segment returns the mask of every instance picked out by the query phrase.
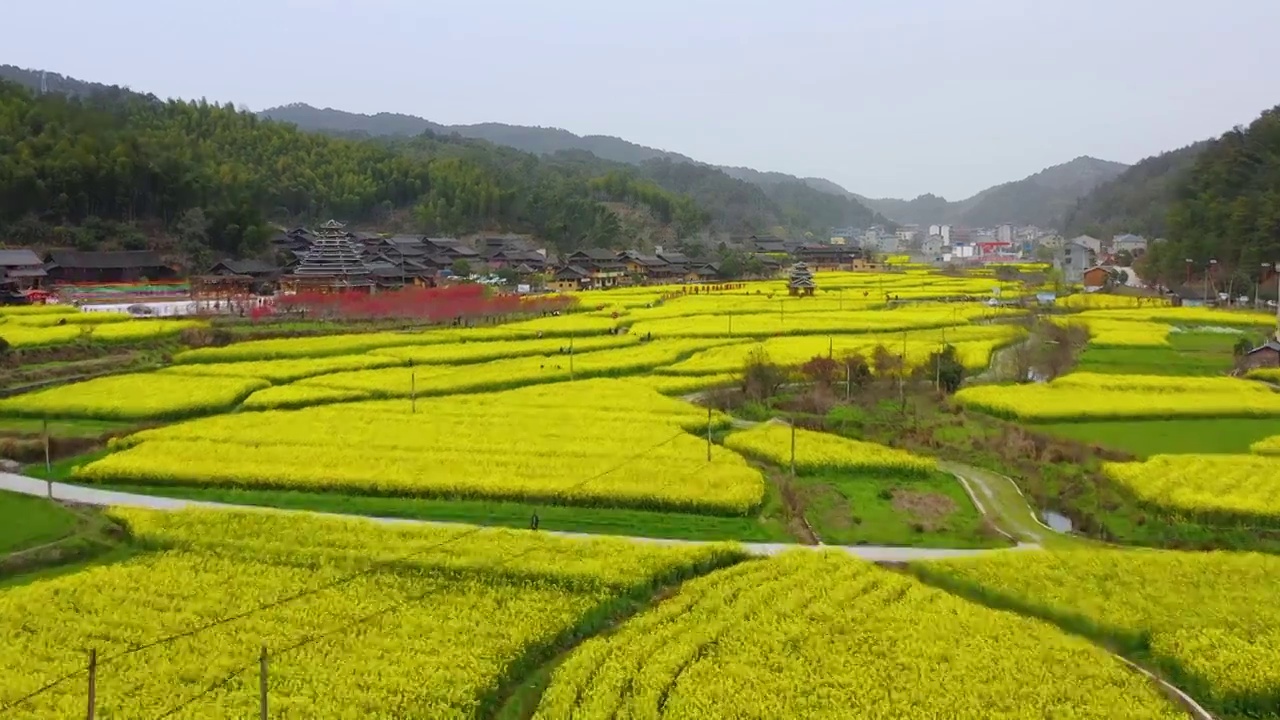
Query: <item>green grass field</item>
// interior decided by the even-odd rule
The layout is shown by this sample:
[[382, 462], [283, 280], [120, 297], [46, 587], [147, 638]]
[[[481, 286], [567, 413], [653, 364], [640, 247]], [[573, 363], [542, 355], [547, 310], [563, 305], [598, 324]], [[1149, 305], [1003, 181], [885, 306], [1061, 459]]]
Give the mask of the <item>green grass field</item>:
[[72, 533], [77, 525], [77, 517], [63, 506], [44, 498], [22, 495], [0, 490], [0, 555], [6, 554], [53, 542]]
[[1135, 455], [1143, 458], [1156, 454], [1224, 453], [1248, 453], [1250, 444], [1264, 438], [1280, 434], [1280, 419], [1262, 419], [1222, 418], [1137, 421], [1114, 421], [1044, 424], [1034, 425], [1034, 430]]
[[898, 478], [882, 475], [841, 473], [798, 477], [797, 482], [806, 496], [806, 518], [823, 543], [847, 545], [861, 544], [957, 548], [1002, 547], [1011, 544], [1002, 536], [986, 529], [982, 517], [959, 482], [949, 474], [937, 473], [926, 478]]
[[1169, 334], [1170, 348], [1087, 348], [1080, 356], [1075, 369], [1081, 371], [1120, 374], [1148, 374], [1186, 376], [1202, 376], [1224, 374], [1232, 369], [1234, 360], [1232, 349], [1240, 335], [1225, 333], [1182, 332]]
[[[106, 433], [126, 430], [137, 425], [137, 423], [103, 420], [81, 419], [53, 419], [48, 421], [48, 427], [51, 437], [78, 438], [96, 438]], [[0, 435], [30, 435], [37, 436], [43, 434], [43, 420], [36, 418], [0, 417]]]

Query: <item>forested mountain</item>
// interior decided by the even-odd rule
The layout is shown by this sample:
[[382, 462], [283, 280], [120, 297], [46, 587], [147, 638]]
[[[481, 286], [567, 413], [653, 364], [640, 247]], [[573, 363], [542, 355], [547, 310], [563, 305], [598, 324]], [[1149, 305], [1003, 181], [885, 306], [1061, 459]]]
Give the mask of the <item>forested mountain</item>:
[[457, 233], [483, 229], [509, 229], [538, 234], [559, 250], [624, 245], [619, 219], [602, 204], [607, 201], [639, 204], [688, 235], [709, 227], [713, 218], [689, 198], [664, 190], [632, 173], [544, 161], [525, 153], [498, 154], [490, 144], [469, 145], [423, 136], [396, 145], [302, 132], [291, 125], [267, 121], [229, 106], [160, 100], [117, 89], [86, 96], [36, 95], [12, 84], [0, 83], [0, 231], [9, 243], [95, 248], [103, 245], [146, 246], [140, 226], [165, 228], [182, 242], [181, 251], [194, 260], [209, 254], [252, 255], [261, 251], [272, 222], [316, 221], [330, 216], [374, 223], [411, 208], [413, 228], [422, 232]]
[[863, 199], [864, 204], [897, 222], [920, 224], [947, 223], [968, 227], [988, 227], [1003, 223], [1052, 227], [1059, 225], [1065, 213], [1075, 206], [1076, 201], [1099, 185], [1115, 178], [1128, 167], [1124, 164], [1083, 156], [1068, 162], [1048, 168], [1026, 178], [992, 187], [964, 200], [951, 202], [934, 195], [926, 194], [909, 201], [894, 199]]
[[660, 222], [668, 239], [735, 233], [824, 234], [831, 225], [855, 222], [870, 212], [855, 203], [817, 192], [820, 202], [781, 183], [772, 197], [759, 187], [732, 178], [709, 166], [655, 159], [636, 165], [606, 161], [580, 149], [541, 156], [451, 134], [367, 138], [308, 132], [224, 105], [160, 100], [116, 87], [77, 86], [72, 95], [36, 94], [12, 84], [0, 83], [0, 234], [8, 244], [166, 249], [197, 264], [214, 255], [252, 255], [261, 252], [273, 225], [315, 222], [332, 216], [365, 225], [428, 233], [457, 234], [486, 230], [533, 233], [561, 252], [588, 246], [617, 247], [636, 243], [635, 222]]
[[694, 162], [685, 156], [640, 145], [615, 137], [596, 135], [579, 136], [563, 129], [509, 125], [500, 123], [485, 123], [465, 125], [442, 125], [416, 116], [386, 113], [367, 115], [326, 108], [319, 109], [300, 102], [261, 111], [259, 116], [294, 124], [305, 130], [348, 133], [357, 132], [373, 136], [391, 135], [414, 136], [426, 131], [444, 135], [455, 133], [466, 138], [483, 140], [536, 154], [551, 154], [562, 151], [585, 150], [602, 159], [631, 164], [637, 164], [654, 159], [669, 159], [684, 162]]
[[1110, 237], [1117, 234], [1132, 233], [1154, 238], [1168, 235], [1167, 216], [1180, 182], [1193, 165], [1197, 156], [1210, 145], [1211, 141], [1202, 142], [1141, 160], [1114, 179], [1100, 185], [1079, 200], [1064, 216], [1063, 231], [1068, 237], [1086, 234], [1096, 237]]
[[1193, 260], [1193, 272], [1202, 273], [1212, 259], [1217, 261], [1213, 274], [1216, 282], [1246, 287], [1258, 278], [1262, 263], [1280, 262], [1280, 106], [1266, 111], [1246, 128], [1236, 128], [1209, 143], [1195, 155], [1189, 170], [1177, 174], [1167, 220], [1168, 241], [1150, 246], [1146, 259], [1147, 274], [1167, 284], [1185, 276], [1187, 259]]
[[444, 126], [419, 117], [385, 113], [366, 115], [330, 109], [319, 109], [303, 104], [292, 104], [261, 111], [261, 116], [295, 124], [305, 130], [374, 136], [412, 136], [428, 131], [442, 135], [455, 134], [465, 138], [479, 139], [541, 155], [580, 151], [588, 152], [600, 159], [640, 166], [643, 174], [657, 173], [655, 179], [666, 187], [679, 191], [679, 185], [666, 185], [661, 178], [673, 176], [665, 166], [648, 167], [649, 163], [660, 161], [696, 165], [713, 172], [693, 171], [707, 207], [716, 208], [714, 201], [705, 201], [710, 196], [729, 198], [732, 205], [724, 208], [726, 216], [735, 218], [726, 224], [741, 229], [746, 227], [740, 218], [753, 216], [744, 197], [750, 192], [738, 186], [735, 181], [743, 181], [759, 188], [776, 207], [761, 209], [770, 226], [805, 229], [818, 234], [837, 226], [866, 227], [873, 224], [891, 224], [888, 220], [865, 207], [857, 198], [834, 183], [820, 178], [800, 178], [779, 172], [762, 172], [748, 168], [709, 166], [680, 154], [639, 145], [616, 137], [595, 135], [579, 136], [563, 129], [521, 126], [493, 123]]

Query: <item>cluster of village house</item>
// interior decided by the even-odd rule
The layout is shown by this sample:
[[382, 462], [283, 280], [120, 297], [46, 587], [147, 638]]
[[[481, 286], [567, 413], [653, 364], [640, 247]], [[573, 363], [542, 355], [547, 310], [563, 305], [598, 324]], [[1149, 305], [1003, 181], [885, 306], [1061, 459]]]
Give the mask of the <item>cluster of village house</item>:
[[[659, 247], [649, 254], [633, 250], [583, 249], [555, 259], [522, 238], [491, 237], [469, 244], [458, 239], [405, 235], [388, 236], [348, 231], [340, 222], [330, 221], [313, 230], [299, 227], [279, 233], [270, 243], [279, 262], [226, 259], [189, 278], [194, 294], [234, 296], [278, 288], [288, 292], [304, 290], [368, 291], [412, 285], [428, 285], [464, 266], [475, 274], [503, 272], [523, 285], [537, 279], [545, 289], [560, 292], [606, 288], [637, 283], [691, 283], [718, 280], [722, 269], [717, 262], [696, 259]], [[152, 251], [96, 251], [54, 250], [42, 257], [30, 250], [0, 250], [0, 280], [12, 296], [58, 285], [154, 282], [178, 279], [179, 273]], [[795, 262], [805, 262], [812, 270], [873, 269], [860, 248], [820, 244], [795, 243], [770, 236], [735, 237], [733, 245], [758, 260], [765, 276], [775, 276]]]

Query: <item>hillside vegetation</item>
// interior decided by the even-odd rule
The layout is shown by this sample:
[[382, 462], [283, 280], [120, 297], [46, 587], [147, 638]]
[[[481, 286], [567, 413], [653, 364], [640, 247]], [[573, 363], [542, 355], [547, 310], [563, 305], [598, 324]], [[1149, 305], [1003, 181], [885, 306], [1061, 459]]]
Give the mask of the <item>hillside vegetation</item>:
[[[1208, 267], [1210, 258], [1217, 261], [1213, 276], [1218, 285], [1244, 287], [1257, 280], [1261, 264], [1280, 261], [1280, 107], [1265, 111], [1246, 128], [1236, 127], [1206, 145], [1176, 179], [1166, 219], [1169, 241], [1152, 246], [1146, 260], [1151, 275], [1166, 282], [1181, 278], [1186, 271], [1186, 259], [1191, 259], [1197, 273]], [[1151, 212], [1159, 212], [1157, 203]]]
[[1113, 179], [1100, 185], [1079, 200], [1064, 216], [1063, 233], [1069, 237], [1086, 234], [1096, 237], [1110, 237], [1117, 234], [1132, 233], [1152, 237], [1164, 237], [1168, 232], [1167, 215], [1179, 186], [1201, 152], [1211, 145], [1211, 141], [1204, 141], [1143, 159]]
[[1024, 179], [995, 186], [964, 200], [951, 202], [932, 194], [923, 195], [909, 201], [896, 199], [864, 199], [864, 203], [896, 222], [917, 224], [950, 223], [966, 227], [986, 227], [1006, 223], [1052, 227], [1059, 224], [1064, 214], [1082, 197], [1099, 185], [1115, 178], [1128, 167], [1124, 164], [1087, 157], [1079, 157], [1069, 162], [1048, 168]]
[[[696, 185], [700, 202], [715, 211], [719, 198], [727, 202], [720, 227], [741, 231], [781, 227], [823, 234], [833, 226], [867, 227], [873, 224], [892, 224], [835, 183], [819, 178], [799, 178], [784, 173], [759, 171], [740, 167], [718, 167], [701, 163], [685, 155], [640, 145], [613, 136], [593, 135], [580, 136], [563, 129], [488, 123], [448, 126], [410, 115], [383, 113], [368, 115], [297, 103], [263, 110], [259, 116], [297, 125], [300, 129], [365, 137], [391, 136], [410, 137], [424, 133], [480, 140], [543, 156], [580, 156], [587, 153], [601, 160], [639, 167], [639, 173], [671, 189]], [[759, 208], [759, 212], [744, 211], [743, 203]], [[687, 166], [672, 171], [670, 165]]]

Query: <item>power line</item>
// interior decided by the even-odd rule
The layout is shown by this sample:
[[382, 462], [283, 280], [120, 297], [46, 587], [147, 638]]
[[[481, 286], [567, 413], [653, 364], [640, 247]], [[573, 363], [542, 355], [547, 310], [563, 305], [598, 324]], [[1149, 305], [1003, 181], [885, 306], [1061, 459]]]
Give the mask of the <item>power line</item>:
[[[248, 617], [262, 611], [279, 607], [289, 603], [350, 582], [391, 565], [399, 563], [440, 548], [490, 528], [486, 525], [477, 525], [443, 541], [390, 560], [374, 563], [363, 569], [338, 578], [325, 584], [303, 590], [225, 617], [135, 646], [98, 660], [98, 666], [140, 652], [199, 634], [207, 630]], [[623, 467], [628, 463], [674, 441], [688, 432], [681, 430], [669, 438], [630, 456], [619, 463], [562, 490], [567, 494]], [[78, 668], [54, 679], [39, 688], [0, 708], [0, 713], [6, 712], [86, 672], [88, 668]], [[234, 675], [222, 680], [221, 685], [230, 682]]]

